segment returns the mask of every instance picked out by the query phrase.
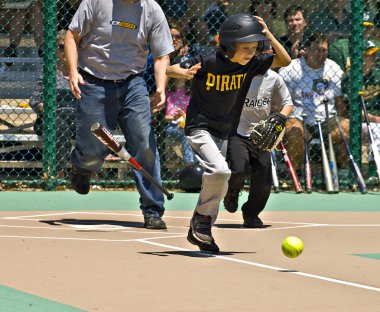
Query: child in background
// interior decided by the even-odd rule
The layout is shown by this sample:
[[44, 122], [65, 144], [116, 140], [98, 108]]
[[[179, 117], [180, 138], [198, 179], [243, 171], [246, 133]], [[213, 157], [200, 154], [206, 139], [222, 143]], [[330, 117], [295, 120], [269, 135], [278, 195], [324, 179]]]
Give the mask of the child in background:
[[168, 123], [165, 129], [165, 133], [168, 140], [166, 142], [172, 143], [173, 141], [182, 143], [182, 148], [183, 160], [186, 165], [195, 163], [195, 157], [191, 147], [185, 136], [184, 131], [184, 126], [185, 124], [187, 107], [189, 103], [190, 99], [190, 95], [187, 87], [186, 86], [186, 79], [175, 79], [173, 89], [167, 92], [167, 103], [165, 113], [165, 119]]

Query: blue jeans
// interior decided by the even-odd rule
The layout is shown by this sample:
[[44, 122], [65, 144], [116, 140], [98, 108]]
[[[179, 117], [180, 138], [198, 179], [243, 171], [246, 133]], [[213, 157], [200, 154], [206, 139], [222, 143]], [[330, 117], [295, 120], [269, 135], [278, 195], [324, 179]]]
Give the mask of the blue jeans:
[[[71, 161], [78, 169], [79, 173], [95, 173], [102, 167], [105, 157], [111, 151], [95, 137], [90, 130], [93, 123], [98, 122], [103, 125], [111, 131], [119, 126], [126, 140], [126, 149], [146, 171], [161, 184], [160, 163], [155, 137], [151, 124], [150, 102], [146, 85], [142, 75], [135, 75], [123, 82], [116, 83], [109, 81], [104, 81], [84, 74], [85, 85], [80, 86], [82, 92], [78, 107], [76, 144], [71, 154]], [[161, 217], [164, 212], [164, 198], [162, 192], [145, 178], [138, 170], [133, 169], [136, 185], [140, 195], [140, 207], [145, 216], [152, 216]]]
[[184, 133], [184, 130], [177, 125], [179, 124], [175, 124], [171, 122], [169, 122], [166, 127], [165, 129], [165, 133], [167, 137], [168, 138], [173, 139], [173, 141], [182, 143], [182, 148], [183, 160], [185, 164], [192, 164], [196, 162], [195, 156], [193, 151]]

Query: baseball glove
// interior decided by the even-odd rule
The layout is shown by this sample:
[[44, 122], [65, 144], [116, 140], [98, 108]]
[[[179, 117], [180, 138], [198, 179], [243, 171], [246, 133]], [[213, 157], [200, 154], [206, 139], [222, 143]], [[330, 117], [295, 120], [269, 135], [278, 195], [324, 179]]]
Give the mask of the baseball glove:
[[249, 131], [251, 141], [260, 149], [264, 151], [272, 151], [277, 145], [281, 140], [285, 132], [285, 125], [287, 117], [279, 113], [275, 113], [268, 116], [266, 120], [261, 120], [259, 123], [252, 126]]

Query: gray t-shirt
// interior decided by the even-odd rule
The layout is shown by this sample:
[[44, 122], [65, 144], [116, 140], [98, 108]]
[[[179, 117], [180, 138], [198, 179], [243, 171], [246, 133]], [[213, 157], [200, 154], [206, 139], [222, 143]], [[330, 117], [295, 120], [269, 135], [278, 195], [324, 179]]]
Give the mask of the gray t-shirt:
[[290, 93], [288, 90], [282, 77], [271, 69], [270, 69], [263, 75], [255, 76], [252, 81], [244, 103], [237, 132], [239, 135], [249, 137], [249, 130], [252, 124], [256, 124], [261, 120], [267, 118], [269, 114], [273, 111], [272, 105], [276, 105], [281, 110], [284, 105], [293, 105]]
[[110, 80], [126, 78], [131, 75], [144, 72], [150, 47], [153, 57], [158, 57], [170, 54], [174, 50], [171, 36], [167, 21], [160, 6], [154, 0], [141, 0], [131, 4], [127, 4], [121, 0], [83, 0], [78, 9], [69, 27], [71, 31], [79, 33], [80, 40], [78, 54], [78, 66], [89, 73], [99, 78]]

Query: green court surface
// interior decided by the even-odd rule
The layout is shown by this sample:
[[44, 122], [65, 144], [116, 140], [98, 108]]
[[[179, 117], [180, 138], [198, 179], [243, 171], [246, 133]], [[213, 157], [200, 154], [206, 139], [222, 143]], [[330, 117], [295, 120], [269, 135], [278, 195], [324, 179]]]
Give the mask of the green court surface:
[[3, 312], [62, 312], [85, 312], [83, 310], [58, 303], [53, 301], [29, 294], [22, 292], [16, 290], [5, 286], [0, 285], [0, 311]]
[[[41, 211], [100, 210], [134, 210], [139, 209], [139, 196], [137, 192], [129, 191], [94, 191], [85, 196], [79, 195], [72, 191], [52, 192], [0, 192], [0, 211]], [[380, 192], [373, 192], [363, 195], [357, 192], [353, 193], [325, 194], [325, 193], [299, 194], [288, 192], [282, 192], [277, 194], [272, 193], [265, 209], [267, 211], [339, 211], [380, 212]], [[165, 206], [167, 210], [176, 211], [182, 211], [193, 210], [197, 201], [198, 193], [185, 193], [177, 192], [171, 201], [166, 201]], [[248, 193], [244, 191], [241, 196], [239, 202], [241, 205], [247, 199]]]
[[355, 256], [359, 256], [361, 257], [373, 259], [378, 260], [380, 260], [380, 253], [376, 253], [374, 254], [354, 254]]

